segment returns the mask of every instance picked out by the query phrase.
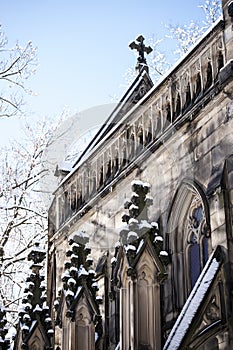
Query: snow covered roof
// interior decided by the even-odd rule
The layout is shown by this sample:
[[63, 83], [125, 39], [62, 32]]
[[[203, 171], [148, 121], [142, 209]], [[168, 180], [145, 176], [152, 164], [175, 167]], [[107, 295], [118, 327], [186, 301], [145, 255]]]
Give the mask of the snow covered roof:
[[[105, 136], [112, 130], [119, 125], [119, 120], [130, 111], [137, 105], [138, 100], [142, 99], [145, 94], [153, 88], [153, 83], [146, 70], [143, 70], [135, 79], [119, 102], [116, 106], [111, 112], [105, 121], [98, 129], [93, 128], [93, 135], [87, 138], [89, 142], [82, 142], [86, 138], [86, 134], [84, 134], [80, 141], [77, 142], [77, 148], [74, 143], [73, 150], [69, 152], [74, 154], [71, 161], [72, 166], [70, 165], [67, 159], [60, 165], [62, 171], [63, 170], [69, 172], [69, 173], [61, 182], [58, 187], [62, 186], [62, 184], [68, 180], [72, 175], [87, 159], [98, 147], [99, 143], [103, 142], [105, 140]], [[140, 89], [143, 85], [144, 89], [142, 96], [138, 97]], [[80, 152], [76, 152], [77, 149], [80, 149]], [[80, 148], [79, 147], [81, 143], [82, 147]], [[72, 158], [69, 155], [68, 158]]]
[[220, 268], [222, 261], [222, 251], [219, 245], [212, 254], [208, 260], [192, 291], [189, 296], [178, 318], [175, 323], [163, 348], [163, 350], [176, 350], [181, 349], [181, 345], [194, 319], [198, 313], [199, 308], [201, 305], [215, 278]]
[[[135, 78], [133, 82], [128, 89], [107, 119], [98, 132], [90, 145], [87, 149], [92, 148], [101, 141], [103, 137], [112, 127], [112, 125], [116, 125], [121, 118], [123, 114], [124, 115], [149, 91], [153, 87], [153, 83], [146, 70], [142, 70], [140, 74]], [[144, 86], [145, 90], [143, 94], [140, 98], [136, 98], [135, 93], [137, 93], [141, 86], [145, 81], [148, 85]], [[77, 166], [79, 164], [79, 160], [78, 162], [73, 166]], [[80, 158], [80, 162], [81, 160], [83, 158]], [[85, 154], [86, 150], [84, 153]]]
[[[63, 165], [66, 170], [70, 173], [62, 180], [57, 189], [61, 187], [84, 162], [98, 149], [99, 145], [104, 143], [109, 137], [109, 134], [114, 132], [119, 126], [119, 121], [124, 124], [131, 113], [132, 113], [140, 106], [147, 101], [154, 92], [158, 90], [161, 85], [166, 82], [170, 75], [174, 73], [183, 63], [197, 48], [203, 41], [213, 31], [219, 26], [222, 21], [222, 17], [220, 17], [200, 38], [193, 47], [190, 48], [161, 78], [154, 86], [148, 74], [145, 70], [139, 75], [135, 79], [125, 94], [104, 123], [97, 132], [96, 134], [90, 141], [81, 154], [73, 165], [72, 170], [66, 162]], [[138, 101], [134, 100], [134, 94], [143, 82], [143, 81], [148, 83], [147, 90], [143, 95]]]
[[[116, 128], [120, 119], [122, 123], [133, 110], [137, 108], [141, 104], [149, 98], [153, 92], [159, 88], [167, 79], [196, 49], [202, 42], [223, 20], [221, 15], [220, 18], [214, 23], [212, 25], [183, 56], [158, 80], [154, 86], [146, 70], [143, 70], [140, 75], [137, 76], [118, 104], [109, 117], [97, 133], [93, 139], [91, 143], [86, 149], [78, 162], [72, 168], [76, 169], [82, 164], [85, 153], [88, 149], [89, 155], [98, 147], [99, 142], [106, 141], [104, 136], [108, 134], [110, 129], [111, 130]], [[131, 97], [133, 93], [142, 82], [145, 78], [150, 84], [150, 88], [135, 104], [129, 103]], [[123, 107], [127, 104], [127, 108]], [[87, 159], [86, 155], [84, 158]]]

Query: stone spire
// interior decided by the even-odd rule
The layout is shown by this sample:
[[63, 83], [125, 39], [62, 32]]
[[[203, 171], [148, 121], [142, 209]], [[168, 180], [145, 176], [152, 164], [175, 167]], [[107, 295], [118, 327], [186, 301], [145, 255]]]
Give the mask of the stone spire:
[[102, 335], [102, 320], [100, 314], [99, 306], [102, 302], [102, 296], [97, 294], [99, 288], [96, 279], [96, 274], [92, 267], [93, 261], [91, 257], [91, 250], [88, 244], [89, 242], [89, 236], [85, 233], [81, 231], [75, 231], [69, 239], [69, 250], [68, 248], [65, 255], [69, 258], [64, 263], [65, 270], [61, 277], [63, 284], [63, 288], [58, 291], [58, 296], [54, 303], [54, 307], [57, 313], [56, 316], [56, 325], [60, 325], [61, 321], [59, 314], [62, 294], [64, 294], [67, 308], [66, 315], [72, 322], [74, 320], [75, 309], [81, 294], [88, 290], [89, 297], [93, 300], [90, 302], [95, 304], [96, 312], [94, 319], [95, 333], [98, 334], [98, 339], [100, 339]]
[[52, 323], [49, 312], [49, 309], [45, 302], [46, 302], [46, 293], [45, 295], [46, 286], [44, 281], [45, 277], [40, 271], [44, 265], [42, 263], [46, 255], [46, 251], [39, 246], [39, 243], [35, 243], [35, 246], [31, 250], [28, 256], [28, 260], [33, 262], [31, 266], [30, 265], [31, 272], [26, 281], [27, 283], [24, 293], [25, 293], [22, 300], [22, 304], [19, 310], [19, 315], [20, 327], [22, 334], [22, 349], [29, 349], [28, 345], [28, 341], [33, 330], [36, 323], [40, 322], [44, 330], [47, 340], [46, 349], [51, 349], [51, 344], [50, 340], [54, 333]]
[[154, 222], [149, 222], [148, 217], [148, 209], [153, 203], [153, 198], [149, 194], [150, 188], [150, 184], [143, 182], [139, 180], [134, 180], [131, 184], [133, 193], [131, 194], [131, 198], [125, 201], [124, 206], [125, 209], [128, 209], [128, 213], [122, 213], [122, 221], [127, 224], [121, 229], [120, 234], [121, 242], [123, 245], [130, 264], [132, 264], [140, 250], [140, 246], [147, 240], [151, 242], [158, 257], [162, 264], [167, 265], [168, 261], [168, 256], [167, 252], [163, 250], [163, 239], [161, 235], [159, 230], [158, 223]]

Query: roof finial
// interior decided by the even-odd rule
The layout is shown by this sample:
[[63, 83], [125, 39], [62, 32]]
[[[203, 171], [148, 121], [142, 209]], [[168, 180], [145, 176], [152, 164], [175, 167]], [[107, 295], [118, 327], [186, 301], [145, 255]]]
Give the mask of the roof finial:
[[136, 71], [138, 75], [143, 69], [146, 69], [148, 73], [148, 67], [144, 53], [150, 54], [153, 50], [150, 46], [145, 46], [144, 42], [144, 38], [141, 34], [136, 40], [136, 43], [134, 40], [133, 42], [129, 44], [129, 46], [131, 49], [135, 49], [138, 51], [139, 55], [138, 59], [137, 60]]

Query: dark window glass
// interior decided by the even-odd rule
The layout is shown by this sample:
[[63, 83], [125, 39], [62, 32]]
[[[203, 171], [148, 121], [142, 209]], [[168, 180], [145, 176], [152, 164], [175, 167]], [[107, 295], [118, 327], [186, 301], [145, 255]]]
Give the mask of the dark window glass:
[[205, 265], [208, 259], [208, 238], [206, 237], [204, 237], [202, 242], [203, 256], [203, 266]]
[[196, 241], [191, 245], [190, 250], [190, 266], [191, 284], [192, 289], [197, 280], [200, 274], [201, 269], [200, 262], [199, 250], [199, 246]]

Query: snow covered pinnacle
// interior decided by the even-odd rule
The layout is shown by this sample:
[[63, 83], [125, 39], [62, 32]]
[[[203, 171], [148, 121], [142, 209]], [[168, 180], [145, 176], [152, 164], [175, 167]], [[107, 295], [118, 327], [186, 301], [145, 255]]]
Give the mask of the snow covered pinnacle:
[[81, 296], [85, 294], [91, 299], [91, 304], [95, 306], [95, 313], [94, 322], [95, 330], [100, 338], [102, 334], [102, 320], [100, 314], [99, 306], [102, 302], [102, 296], [97, 294], [99, 289], [98, 284], [95, 278], [95, 272], [92, 267], [93, 261], [90, 255], [92, 250], [88, 246], [89, 238], [87, 234], [82, 231], [75, 231], [69, 239], [69, 247], [66, 252], [66, 255], [69, 259], [64, 262], [64, 271], [61, 277], [64, 287], [59, 289], [57, 298], [54, 302], [54, 308], [56, 312], [56, 325], [60, 325], [61, 321], [60, 308], [61, 308], [62, 298], [65, 298], [67, 310], [65, 315], [73, 321], [77, 304]]
[[27, 282], [24, 292], [25, 293], [22, 299], [22, 304], [18, 311], [19, 317], [19, 323], [22, 334], [22, 349], [29, 349], [28, 345], [28, 341], [33, 330], [36, 324], [38, 323], [42, 324], [46, 333], [47, 340], [46, 341], [48, 350], [51, 346], [50, 340], [53, 335], [53, 328], [52, 321], [50, 317], [49, 308], [46, 304], [46, 285], [44, 280], [45, 278], [43, 274], [39, 272], [43, 266], [42, 262], [45, 258], [47, 252], [39, 246], [39, 243], [35, 243], [35, 246], [31, 250], [28, 256], [28, 260], [34, 261], [30, 268], [31, 270], [30, 274], [27, 278], [26, 282]]
[[159, 231], [159, 227], [157, 222], [148, 222], [148, 207], [153, 204], [153, 198], [148, 195], [150, 188], [150, 184], [143, 182], [139, 180], [134, 180], [131, 184], [133, 193], [131, 194], [131, 198], [126, 200], [124, 204], [124, 208], [128, 209], [128, 213], [123, 213], [122, 217], [122, 221], [127, 224], [121, 229], [120, 234], [121, 242], [123, 245], [130, 264], [132, 264], [136, 257], [138, 255], [145, 244], [150, 241], [151, 245], [152, 245], [154, 250], [162, 264], [165, 265], [168, 263], [168, 256], [167, 252], [163, 250], [163, 238]]
[[153, 204], [153, 198], [149, 196], [150, 184], [139, 180], [135, 180], [131, 183], [132, 191], [130, 199], [126, 200], [123, 208], [128, 209], [128, 213], [123, 213], [122, 220], [125, 224], [120, 231], [120, 239], [115, 246], [115, 253], [111, 260], [111, 265], [112, 269], [111, 276], [111, 289], [110, 296], [113, 301], [116, 298], [118, 291], [122, 286], [122, 271], [124, 271], [123, 265], [126, 264], [127, 274], [134, 282], [137, 281], [139, 274], [138, 266], [140, 259], [144, 254], [148, 254], [151, 264], [155, 264], [157, 273], [158, 282], [161, 283], [167, 278], [167, 267], [169, 260], [169, 255], [164, 249], [164, 241], [160, 231], [159, 223], [152, 221], [151, 223], [148, 219], [148, 207]]
[[139, 221], [142, 220], [148, 220], [148, 207], [153, 204], [153, 198], [148, 195], [148, 194], [150, 190], [150, 185], [149, 183], [145, 183], [139, 180], [135, 180], [131, 183], [133, 194], [132, 192], [130, 200], [127, 199], [124, 204], [124, 208], [129, 210], [129, 214], [123, 214], [122, 217], [122, 221], [125, 222], [129, 223], [129, 219], [134, 219]]
[[8, 332], [7, 322], [6, 313], [5, 309], [0, 305], [0, 348], [1, 350], [5, 350], [10, 349], [10, 340], [6, 336]]

